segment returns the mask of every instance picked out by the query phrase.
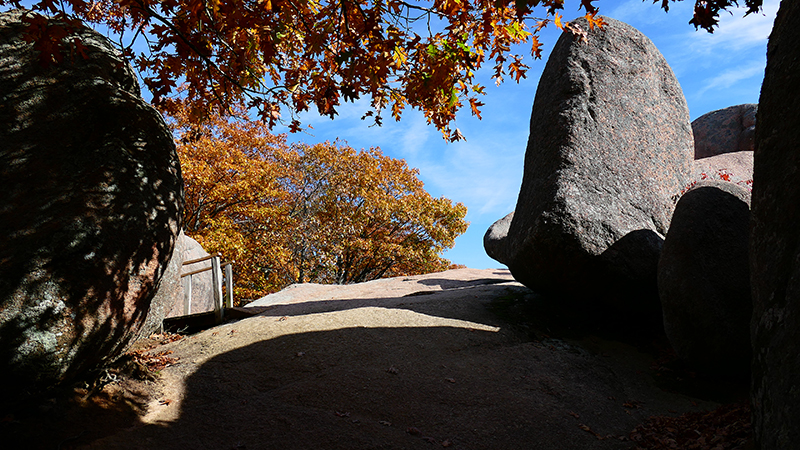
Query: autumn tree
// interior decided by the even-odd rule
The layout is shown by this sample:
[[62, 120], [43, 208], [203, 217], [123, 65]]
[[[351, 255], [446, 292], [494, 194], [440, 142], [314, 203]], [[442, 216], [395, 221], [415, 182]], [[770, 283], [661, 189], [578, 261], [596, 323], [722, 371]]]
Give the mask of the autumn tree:
[[[168, 110], [167, 98], [176, 95], [176, 84], [184, 81], [189, 85], [188, 97], [199, 112], [206, 113], [209, 107], [226, 112], [229, 105], [245, 100], [270, 127], [282, 121], [295, 130], [301, 129], [297, 114], [314, 107], [319, 113], [333, 118], [342, 102], [367, 97], [371, 104], [365, 115], [380, 124], [385, 113], [398, 120], [406, 106], [419, 109], [448, 139], [460, 139], [462, 134], [452, 126], [457, 111], [466, 105], [474, 115], [479, 115], [484, 87], [474, 81], [477, 70], [489, 64], [498, 83], [506, 77], [519, 81], [527, 72], [526, 57], [516, 53], [516, 44], [527, 44], [531, 57], [540, 58], [541, 46], [536, 34], [550, 23], [578, 35], [586, 32], [562, 19], [560, 11], [570, 4], [575, 12], [582, 9], [591, 26], [602, 25], [594, 0], [159, 0], [43, 0], [31, 2], [32, 8], [74, 24], [77, 20], [106, 25], [142, 75], [156, 105]], [[43, 18], [30, 15], [28, 32], [46, 64], [59, 61], [64, 53], [74, 52], [77, 42], [60, 42], [65, 35], [62, 25], [54, 25]], [[721, 10], [738, 4], [737, 0], [695, 0], [693, 25], [712, 31]], [[743, 0], [749, 13], [758, 11], [763, 0]], [[0, 6], [21, 6], [20, 0], [0, 0]], [[670, 0], [653, 0], [667, 10]], [[138, 42], [145, 50], [133, 46]]]
[[365, 281], [388, 276], [407, 275], [433, 272], [447, 269], [451, 263], [438, 255], [444, 250], [453, 246], [455, 238], [467, 229], [464, 204], [454, 204], [446, 198], [434, 198], [424, 190], [416, 169], [410, 169], [404, 161], [384, 156], [377, 148], [357, 151], [339, 142], [296, 147], [294, 167], [299, 171], [299, 182], [293, 187], [292, 216], [296, 221], [296, 228], [307, 232], [297, 234], [293, 246], [297, 282], [310, 281], [339, 284]]
[[343, 283], [359, 282], [389, 276], [419, 274], [448, 269], [450, 262], [439, 255], [442, 251], [453, 246], [455, 238], [466, 230], [466, 207], [444, 198], [434, 198], [426, 192], [416, 170], [408, 167], [404, 161], [385, 156], [377, 149], [357, 151], [339, 142], [310, 145], [287, 145], [285, 136], [273, 136], [264, 123], [213, 116], [207, 121], [197, 124], [187, 108], [176, 107], [170, 122], [175, 132], [186, 187], [185, 227], [187, 234], [195, 238], [210, 252], [219, 252], [236, 261], [236, 298], [254, 298], [296, 282]]
[[176, 114], [168, 118], [175, 135], [185, 186], [184, 228], [187, 234], [194, 238], [210, 253], [222, 253], [227, 260], [234, 260], [236, 269], [236, 298], [255, 298], [263, 292], [277, 290], [287, 283], [276, 271], [264, 270], [290, 258], [275, 231], [287, 227], [286, 213], [289, 196], [286, 187], [289, 183], [283, 166], [287, 155], [291, 150], [283, 136], [275, 136], [267, 132], [262, 123], [239, 120], [229, 120], [214, 114], [198, 127], [187, 108], [175, 107]]

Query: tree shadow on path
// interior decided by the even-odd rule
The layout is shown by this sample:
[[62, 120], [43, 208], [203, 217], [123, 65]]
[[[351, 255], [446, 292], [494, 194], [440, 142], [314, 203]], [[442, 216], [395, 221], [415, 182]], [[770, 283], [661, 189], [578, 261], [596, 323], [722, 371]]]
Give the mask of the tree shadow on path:
[[[626, 435], [649, 416], [709, 408], [713, 404], [662, 391], [654, 385], [650, 365], [654, 359], [627, 344], [596, 340], [593, 349], [558, 339], [530, 341], [486, 309], [485, 304], [508, 295], [508, 286], [484, 285], [436, 295], [277, 305], [266, 314], [216, 328], [168, 346], [182, 361], [165, 370], [165, 380], [186, 380], [165, 388], [153, 417], [157, 420], [91, 443], [87, 448], [234, 449], [378, 449], [427, 448], [428, 444], [463, 449], [630, 449]], [[492, 288], [493, 295], [477, 291]]]

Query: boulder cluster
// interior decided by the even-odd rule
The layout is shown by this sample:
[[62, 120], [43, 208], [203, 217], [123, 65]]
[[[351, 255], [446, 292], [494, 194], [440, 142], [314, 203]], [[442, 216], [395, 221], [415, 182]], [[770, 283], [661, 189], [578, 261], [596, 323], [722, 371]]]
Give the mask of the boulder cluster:
[[648, 40], [627, 25], [611, 20], [602, 30], [590, 30], [588, 44], [565, 34], [560, 38], [543, 74], [534, 103], [521, 192], [514, 213], [495, 223], [485, 235], [487, 253], [510, 268], [515, 277], [536, 291], [558, 293], [553, 298], [602, 303], [625, 314], [660, 309], [664, 330], [678, 355], [703, 372], [751, 377], [752, 424], [755, 449], [799, 448], [800, 442], [800, 343], [800, 190], [796, 179], [800, 178], [800, 114], [800, 57], [796, 43], [800, 38], [800, 2], [782, 1], [769, 39], [765, 76], [758, 105], [738, 105], [704, 115], [689, 125], [682, 94], [669, 68]]
[[678, 82], [664, 58], [647, 37], [625, 23], [606, 18], [607, 26], [589, 31], [588, 43], [565, 33], [556, 44], [540, 80], [534, 102], [522, 185], [515, 211], [491, 226], [483, 240], [488, 255], [507, 265], [516, 279], [533, 289], [572, 305], [602, 307], [629, 319], [662, 325], [678, 355], [704, 372], [748, 374], [750, 357], [749, 322], [752, 312], [749, 278], [748, 244], [755, 105], [739, 105], [704, 115], [690, 124], [688, 107]]

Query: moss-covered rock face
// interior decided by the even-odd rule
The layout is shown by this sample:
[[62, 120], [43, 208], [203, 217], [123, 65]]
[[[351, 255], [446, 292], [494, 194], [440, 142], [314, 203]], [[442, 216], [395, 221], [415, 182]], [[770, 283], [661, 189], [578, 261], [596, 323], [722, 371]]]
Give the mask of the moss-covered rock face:
[[106, 38], [87, 28], [71, 29], [67, 42], [82, 42], [86, 57], [63, 46], [64, 62], [44, 65], [37, 51], [24, 39], [25, 17], [33, 14], [17, 9], [0, 15], [0, 221], [0, 371], [5, 382], [0, 385], [18, 392], [44, 388], [71, 379], [116, 357], [130, 343], [143, 323], [178, 234], [183, 199], [180, 169], [171, 134], [159, 114], [142, 100], [134, 73]]

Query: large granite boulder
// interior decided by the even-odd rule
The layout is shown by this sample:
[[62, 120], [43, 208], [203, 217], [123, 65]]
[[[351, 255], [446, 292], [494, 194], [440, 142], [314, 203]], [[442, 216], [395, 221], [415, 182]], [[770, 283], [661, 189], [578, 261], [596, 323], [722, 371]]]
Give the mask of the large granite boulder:
[[692, 122], [695, 150], [695, 159], [701, 159], [731, 152], [753, 151], [754, 147], [755, 123], [758, 104], [742, 104], [707, 113]]
[[152, 301], [145, 324], [140, 333], [144, 338], [161, 329], [163, 319], [173, 317], [185, 315], [185, 300], [188, 293], [188, 282], [192, 282], [190, 314], [214, 311], [213, 283], [211, 271], [206, 271], [187, 276], [183, 275], [211, 267], [211, 261], [207, 259], [200, 262], [186, 263], [198, 259], [202, 259], [210, 255], [196, 240], [188, 236], [181, 230], [175, 245], [171, 259], [165, 270], [156, 293]]
[[[567, 32], [562, 34], [554, 48], [541, 77], [533, 107], [522, 187], [506, 241], [511, 257], [508, 265], [515, 278], [535, 290], [555, 293], [589, 301], [608, 300], [620, 310], [636, 313], [660, 311], [657, 296], [656, 273], [661, 244], [669, 226], [674, 206], [671, 197], [691, 182], [693, 146], [688, 110], [681, 88], [666, 61], [649, 39], [628, 25], [613, 19], [604, 19], [609, 23], [601, 29], [590, 30], [587, 44]], [[588, 31], [590, 27], [581, 18], [576, 24]]]
[[800, 334], [800, 203], [800, 152], [797, 147], [800, 140], [800, 49], [800, 1], [782, 1], [768, 42], [765, 78], [762, 86], [757, 120], [750, 247], [751, 279], [754, 307], [751, 331], [753, 354], [751, 397], [754, 435], [757, 448], [766, 450], [800, 448]]
[[190, 237], [182, 234], [181, 244], [182, 250], [181, 260], [183, 264], [179, 277], [179, 291], [173, 295], [174, 300], [166, 317], [180, 316], [185, 314], [185, 295], [188, 295], [188, 284], [191, 280], [192, 286], [191, 290], [192, 296], [190, 310], [192, 314], [214, 310], [213, 283], [212, 271], [206, 271], [189, 276], [182, 276], [211, 266], [211, 261], [207, 260], [189, 264], [184, 263], [191, 261], [204, 258], [210, 255], [197, 241]]
[[485, 234], [483, 239], [484, 249], [488, 256], [503, 264], [507, 264], [510, 259], [509, 250], [506, 245], [506, 240], [509, 228], [514, 216], [513, 211], [506, 216], [498, 220], [492, 224]]
[[749, 373], [751, 350], [749, 325], [752, 313], [752, 301], [750, 292], [748, 246], [750, 210], [750, 191], [744, 187], [725, 181], [705, 181], [699, 183], [681, 197], [676, 206], [671, 225], [665, 240], [658, 268], [658, 284], [663, 313], [664, 326], [668, 339], [678, 355], [699, 370], [708, 373], [726, 375], [745, 375]]
[[168, 264], [165, 269], [151, 303], [146, 319], [139, 332], [140, 337], [147, 337], [154, 333], [161, 332], [164, 319], [173, 315], [171, 312], [175, 305], [183, 302], [184, 294], [181, 275], [184, 260], [183, 256], [186, 249], [186, 242], [188, 238], [181, 229]]
[[178, 235], [183, 200], [180, 168], [172, 136], [160, 115], [142, 99], [134, 72], [105, 37], [83, 26], [71, 31], [66, 42], [81, 41], [86, 58], [64, 46], [65, 60], [58, 65], [42, 65], [38, 52], [23, 38], [23, 16], [33, 13], [17, 10], [0, 14], [0, 192], [0, 346], [0, 389], [17, 393], [44, 388], [75, 378], [112, 360], [124, 350], [141, 329], [156, 288], [169, 261]]
[[699, 181], [716, 179], [751, 187], [753, 178], [753, 160], [754, 152], [750, 151], [741, 151], [737, 152], [725, 153], [714, 156], [708, 157], [694, 161], [694, 180]]

